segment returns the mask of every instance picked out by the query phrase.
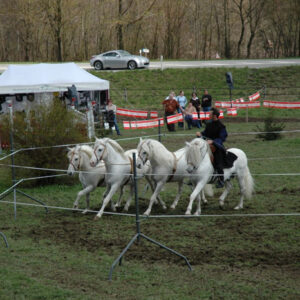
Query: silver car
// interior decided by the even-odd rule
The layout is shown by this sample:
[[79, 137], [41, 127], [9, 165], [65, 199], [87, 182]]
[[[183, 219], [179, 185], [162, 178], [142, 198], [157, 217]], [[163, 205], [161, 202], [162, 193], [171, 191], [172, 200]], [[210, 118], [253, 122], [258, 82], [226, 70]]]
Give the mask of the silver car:
[[123, 50], [114, 50], [110, 51], [97, 55], [93, 56], [90, 60], [90, 65], [96, 69], [94, 70], [110, 69], [114, 69], [127, 68], [131, 70], [138, 68], [143, 68], [149, 66], [149, 59], [142, 56], [132, 55], [128, 52]]

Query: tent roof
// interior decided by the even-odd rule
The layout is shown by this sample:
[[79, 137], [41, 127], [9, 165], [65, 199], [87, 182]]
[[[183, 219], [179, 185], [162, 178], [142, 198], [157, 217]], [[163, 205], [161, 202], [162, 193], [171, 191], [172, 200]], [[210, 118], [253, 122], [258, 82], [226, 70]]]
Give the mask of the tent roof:
[[105, 90], [109, 90], [109, 81], [101, 79], [80, 68], [76, 64], [71, 62], [72, 63], [48, 64], [43, 63], [39, 64], [23, 65], [9, 65], [7, 70], [0, 76], [0, 94], [34, 93], [65, 91], [73, 84], [75, 85], [78, 91]]

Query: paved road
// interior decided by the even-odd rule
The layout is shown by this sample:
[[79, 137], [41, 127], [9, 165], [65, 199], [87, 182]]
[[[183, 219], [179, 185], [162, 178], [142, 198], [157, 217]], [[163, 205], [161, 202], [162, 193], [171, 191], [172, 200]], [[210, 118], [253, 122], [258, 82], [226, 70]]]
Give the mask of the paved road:
[[[252, 68], [264, 68], [271, 67], [292, 66], [296, 65], [300, 66], [300, 59], [252, 59], [250, 60], [220, 60], [198, 61], [178, 61], [150, 62], [149, 69], [184, 68], [214, 68], [218, 67], [237, 68], [241, 68], [245, 67]], [[88, 70], [92, 69], [89, 63], [76, 63], [82, 68]], [[8, 63], [0, 63], [0, 73], [7, 69]]]

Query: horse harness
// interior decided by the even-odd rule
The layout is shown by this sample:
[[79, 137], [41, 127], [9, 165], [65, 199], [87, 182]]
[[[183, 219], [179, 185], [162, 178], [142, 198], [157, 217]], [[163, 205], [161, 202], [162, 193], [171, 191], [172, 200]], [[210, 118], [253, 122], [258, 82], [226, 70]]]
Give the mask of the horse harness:
[[174, 161], [172, 173], [168, 179], [167, 178], [167, 182], [170, 182], [172, 180], [177, 169], [177, 159], [175, 154], [173, 153], [175, 152], [172, 152], [173, 158], [174, 156]]

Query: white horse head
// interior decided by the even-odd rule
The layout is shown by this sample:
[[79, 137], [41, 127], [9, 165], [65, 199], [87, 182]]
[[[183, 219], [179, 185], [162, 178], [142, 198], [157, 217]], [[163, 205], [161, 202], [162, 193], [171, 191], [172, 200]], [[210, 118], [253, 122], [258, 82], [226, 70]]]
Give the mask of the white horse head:
[[110, 147], [122, 157], [123, 157], [123, 159], [127, 160], [126, 156], [125, 156], [123, 148], [115, 141], [111, 139], [107, 138], [99, 139], [96, 138], [94, 146], [94, 149], [93, 154], [90, 160], [91, 167], [92, 166], [96, 166], [97, 163], [101, 160], [106, 160], [109, 154], [109, 152], [108, 148]]
[[139, 163], [140, 165], [140, 160], [144, 166], [145, 164], [149, 158], [150, 154], [151, 156], [152, 149], [151, 140], [149, 139], [142, 140], [140, 137], [140, 141], [137, 148], [138, 153]]
[[68, 147], [69, 151], [67, 155], [69, 160], [69, 165], [68, 169], [67, 174], [71, 176], [77, 171], [80, 171], [82, 168], [84, 163], [87, 164], [87, 161], [83, 162], [84, 155], [81, 154], [86, 154], [87, 159], [86, 160], [91, 158], [93, 153], [93, 149], [90, 146], [86, 145], [77, 145], [77, 146], [73, 148], [69, 148]]
[[69, 151], [67, 155], [69, 162], [69, 164], [67, 174], [71, 176], [79, 169], [80, 163], [80, 155], [78, 150], [78, 144], [77, 146], [72, 148], [68, 148]]
[[202, 139], [196, 138], [190, 143], [186, 142], [186, 151], [187, 169], [186, 167], [187, 172], [191, 173], [197, 170], [201, 162], [205, 156], [208, 151], [210, 154], [210, 149], [207, 143], [207, 142]]

